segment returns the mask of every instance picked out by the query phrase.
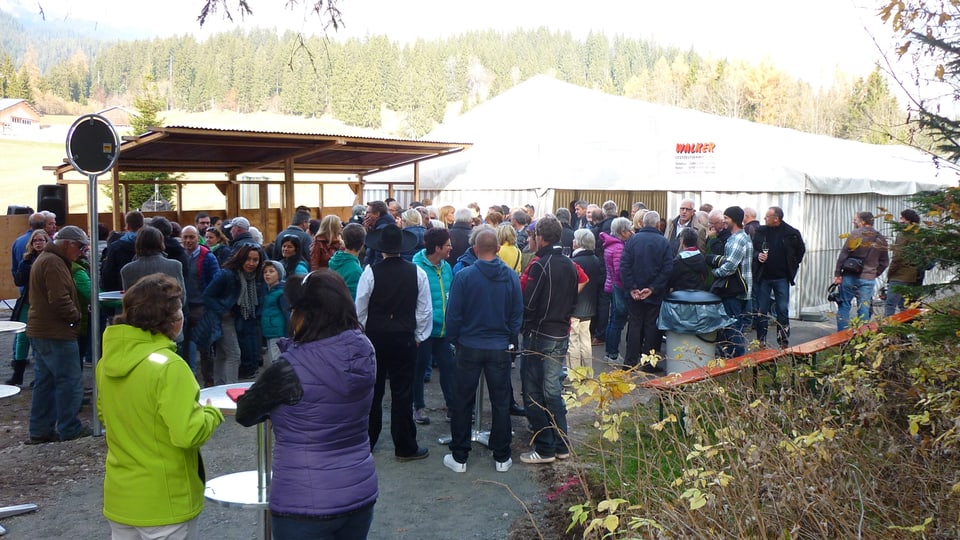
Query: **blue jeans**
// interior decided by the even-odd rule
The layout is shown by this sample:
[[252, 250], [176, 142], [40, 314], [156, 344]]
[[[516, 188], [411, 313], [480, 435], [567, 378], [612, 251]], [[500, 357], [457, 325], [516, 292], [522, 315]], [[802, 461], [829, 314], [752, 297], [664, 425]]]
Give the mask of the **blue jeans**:
[[455, 387], [454, 362], [452, 348], [446, 337], [431, 337], [419, 344], [413, 380], [413, 405], [415, 409], [425, 408], [424, 391], [424, 377], [429, 365], [435, 360], [440, 371], [439, 381], [447, 409], [451, 411], [454, 404]]
[[605, 342], [605, 352], [607, 356], [612, 357], [618, 356], [622, 332], [626, 324], [628, 312], [627, 292], [621, 287], [614, 285], [611, 295], [610, 315], [606, 329]]
[[727, 315], [735, 319], [734, 324], [721, 330], [720, 334], [722, 337], [719, 341], [720, 355], [727, 358], [732, 358], [744, 355], [746, 350], [746, 343], [744, 335], [744, 331], [746, 320], [746, 315], [745, 311], [747, 300], [734, 297], [723, 299], [722, 304]]
[[326, 540], [366, 540], [373, 519], [374, 505], [369, 506], [360, 510], [338, 518], [326, 520], [280, 516], [273, 514], [270, 517], [272, 537], [276, 540], [297, 540], [301, 539]]
[[72, 439], [79, 435], [83, 427], [78, 415], [82, 403], [83, 387], [79, 347], [76, 339], [60, 340], [37, 338], [29, 338], [34, 351], [34, 385], [30, 415], [29, 435], [33, 438], [53, 437], [58, 433], [62, 440]]
[[[790, 285], [788, 280], [784, 279], [762, 280], [755, 285], [757, 292], [759, 304], [758, 317], [756, 321], [758, 341], [762, 343], [766, 342], [769, 319], [768, 315], [771, 309], [771, 304], [775, 303], [777, 330], [777, 341], [782, 344], [786, 342], [789, 335], [789, 299]], [[771, 291], [773, 295], [773, 302], [771, 300]]]
[[904, 297], [899, 288], [904, 287], [908, 287], [916, 285], [915, 283], [910, 283], [899, 281], [888, 281], [884, 311], [884, 316], [888, 317], [904, 309]]
[[849, 327], [850, 319], [850, 311], [853, 299], [857, 299], [858, 307], [857, 316], [863, 324], [869, 320], [872, 298], [875, 286], [875, 279], [863, 279], [852, 276], [843, 276], [840, 288], [840, 301], [837, 316], [837, 327], [839, 332]]
[[492, 427], [489, 439], [489, 446], [496, 461], [501, 462], [506, 461], [511, 455], [510, 447], [512, 440], [510, 415], [511, 387], [510, 383], [511, 369], [511, 361], [510, 354], [503, 350], [477, 349], [461, 345], [457, 347], [456, 368], [456, 398], [451, 413], [451, 442], [449, 446], [455, 460], [459, 463], [466, 463], [471, 447], [471, 418], [475, 403], [475, 397], [481, 373], [485, 380], [491, 404], [492, 416]]
[[534, 443], [536, 451], [543, 457], [551, 457], [559, 453], [567, 453], [567, 443], [565, 439], [567, 430], [566, 409], [561, 395], [563, 371], [568, 344], [568, 338], [558, 340], [529, 333], [524, 335], [523, 346], [523, 359], [521, 369], [522, 390], [527, 418], [535, 434]]

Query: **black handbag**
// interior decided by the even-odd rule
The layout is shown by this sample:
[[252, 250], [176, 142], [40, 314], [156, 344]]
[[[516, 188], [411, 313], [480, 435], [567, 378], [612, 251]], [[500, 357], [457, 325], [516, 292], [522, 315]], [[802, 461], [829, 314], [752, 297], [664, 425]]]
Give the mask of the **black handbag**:
[[747, 290], [747, 286], [742, 274], [739, 265], [734, 273], [723, 277], [717, 278], [712, 285], [710, 291], [720, 297], [725, 299], [739, 296], [745, 294]]
[[859, 275], [863, 270], [864, 261], [863, 259], [851, 256], [846, 258], [841, 266], [842, 273], [852, 275]]

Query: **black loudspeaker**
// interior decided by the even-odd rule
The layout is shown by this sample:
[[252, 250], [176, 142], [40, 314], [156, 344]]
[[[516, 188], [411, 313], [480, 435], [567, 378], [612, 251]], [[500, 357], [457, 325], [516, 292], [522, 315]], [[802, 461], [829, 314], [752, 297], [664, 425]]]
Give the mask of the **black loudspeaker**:
[[66, 223], [67, 211], [68, 207], [67, 200], [67, 185], [53, 184], [55, 185], [42, 185], [38, 186], [37, 205], [39, 211], [49, 211], [56, 214], [56, 222], [58, 227], [63, 227]]
[[7, 215], [33, 214], [34, 212], [32, 208], [28, 206], [10, 205], [7, 208]]

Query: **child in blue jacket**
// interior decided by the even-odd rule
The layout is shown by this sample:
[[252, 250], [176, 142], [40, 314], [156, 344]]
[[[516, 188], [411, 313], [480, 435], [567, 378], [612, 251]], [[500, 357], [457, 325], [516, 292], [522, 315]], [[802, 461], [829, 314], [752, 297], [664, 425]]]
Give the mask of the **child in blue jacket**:
[[267, 285], [268, 291], [264, 301], [261, 318], [261, 327], [262, 335], [267, 344], [267, 355], [271, 365], [279, 359], [280, 353], [277, 343], [279, 338], [288, 336], [287, 329], [291, 313], [289, 303], [283, 294], [285, 275], [285, 270], [279, 261], [267, 260], [263, 268], [263, 278]]

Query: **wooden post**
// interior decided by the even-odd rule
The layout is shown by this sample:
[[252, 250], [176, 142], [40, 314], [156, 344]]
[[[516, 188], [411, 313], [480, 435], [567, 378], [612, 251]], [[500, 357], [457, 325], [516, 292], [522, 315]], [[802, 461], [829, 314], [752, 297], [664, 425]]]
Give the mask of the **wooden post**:
[[278, 224], [279, 230], [283, 230], [286, 226], [292, 222], [296, 207], [295, 196], [295, 185], [294, 162], [292, 158], [287, 158], [284, 162], [284, 203], [281, 210], [282, 223]]
[[226, 208], [227, 214], [226, 219], [230, 219], [239, 216], [240, 206], [239, 200], [240, 198], [239, 193], [240, 191], [236, 173], [232, 172], [228, 174], [229, 182], [225, 193], [226, 199]]

